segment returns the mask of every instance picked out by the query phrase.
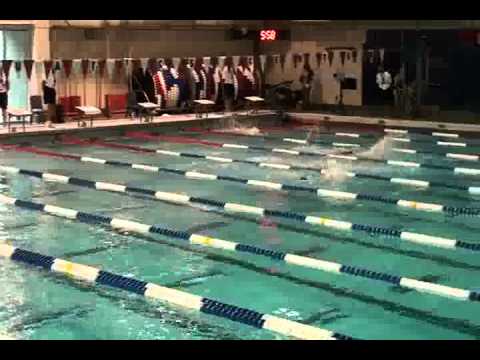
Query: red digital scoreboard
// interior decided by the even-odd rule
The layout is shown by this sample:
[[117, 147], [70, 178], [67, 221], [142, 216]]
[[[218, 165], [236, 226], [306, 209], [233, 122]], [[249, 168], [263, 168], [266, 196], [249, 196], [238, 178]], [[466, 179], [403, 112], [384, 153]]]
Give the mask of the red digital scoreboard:
[[259, 36], [261, 41], [273, 41], [277, 40], [277, 31], [273, 29], [263, 29], [265, 30], [260, 30]]

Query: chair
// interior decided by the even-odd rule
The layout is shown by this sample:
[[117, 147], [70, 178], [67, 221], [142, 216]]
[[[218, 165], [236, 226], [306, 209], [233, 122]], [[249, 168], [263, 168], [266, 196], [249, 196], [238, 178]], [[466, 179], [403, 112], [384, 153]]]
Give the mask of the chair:
[[42, 97], [37, 95], [33, 96], [30, 96], [30, 106], [32, 115], [30, 118], [30, 124], [32, 124], [33, 120], [33, 118], [35, 118], [37, 123], [43, 123], [45, 120], [45, 116], [46, 112], [43, 108], [43, 104]]
[[124, 115], [126, 113], [127, 109], [127, 94], [116, 95], [108, 94], [106, 95], [105, 96], [105, 109], [107, 117], [111, 117], [118, 114]]

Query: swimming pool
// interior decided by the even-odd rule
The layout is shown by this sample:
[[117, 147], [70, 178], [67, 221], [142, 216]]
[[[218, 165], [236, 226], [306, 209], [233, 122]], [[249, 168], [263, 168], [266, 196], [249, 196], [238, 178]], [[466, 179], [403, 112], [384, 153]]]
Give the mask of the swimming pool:
[[[480, 141], [469, 140], [468, 147], [457, 148], [435, 145], [431, 136], [415, 134], [397, 135], [425, 141], [409, 143], [389, 140], [378, 144], [385, 134], [361, 134], [358, 138], [320, 134], [315, 137], [321, 144], [285, 143], [284, 138], [306, 139], [306, 132], [300, 129], [282, 131], [268, 131], [268, 138], [188, 131], [162, 132], [171, 139], [128, 136], [106, 139], [107, 143], [134, 145], [137, 149], [105, 147], [102, 143], [33, 143], [31, 147], [57, 153], [83, 156], [85, 161], [23, 151], [3, 150], [1, 165], [88, 180], [126, 185], [133, 188], [178, 193], [190, 196], [188, 204], [174, 204], [138, 193], [117, 193], [51, 181], [32, 176], [3, 171], [2, 194], [9, 197], [149, 224], [282, 252], [473, 291], [480, 289], [476, 276], [480, 270], [479, 252], [459, 246], [438, 247], [436, 241], [410, 241], [395, 235], [400, 232], [427, 235], [474, 245], [479, 244], [477, 237], [479, 197], [467, 189], [480, 186], [480, 175], [451, 172], [444, 167], [478, 169], [478, 163], [445, 157], [433, 152], [479, 153]], [[94, 224], [87, 224], [3, 203], [0, 207], [0, 236], [16, 247], [92, 266], [118, 274], [150, 282], [361, 339], [480, 339], [480, 313], [476, 310], [479, 302], [453, 299], [363, 277], [354, 271], [335, 274], [254, 254], [196, 245], [153, 233], [140, 235]], [[4, 295], [0, 300], [0, 334], [25, 339], [287, 339], [284, 335], [174, 306], [104, 286], [92, 286], [5, 259], [0, 259]], [[360, 144], [366, 150], [376, 144], [374, 151], [362, 156], [381, 155], [400, 164], [296, 155], [299, 151], [332, 154], [334, 142]], [[347, 176], [345, 172], [398, 179], [411, 179], [465, 187], [412, 186], [408, 183]], [[407, 207], [364, 197], [350, 198], [345, 193], [357, 193], [416, 202]], [[424, 211], [418, 203], [438, 204], [459, 209], [469, 208], [474, 215], [464, 216], [461, 211]], [[100, 164], [97, 159], [180, 170], [176, 173], [147, 168]], [[288, 150], [284, 152], [217, 146], [225, 143]], [[224, 210], [193, 198], [238, 204]], [[281, 190], [273, 183], [324, 190], [319, 194], [287, 187]], [[415, 149], [429, 153], [416, 154], [393, 151], [392, 148]], [[252, 214], [260, 208], [272, 210], [267, 218]], [[291, 214], [316, 217], [310, 224]], [[329, 168], [324, 174], [298, 167]], [[178, 152], [208, 156], [209, 158], [177, 156]], [[291, 164], [298, 168], [275, 167], [270, 164]], [[365, 225], [346, 229], [343, 222]], [[183, 141], [187, 138], [210, 142], [205, 144]], [[411, 167], [412, 162], [438, 167]], [[247, 184], [227, 178], [255, 180]], [[145, 149], [160, 149], [164, 153], [148, 153]], [[220, 174], [220, 179], [196, 174]], [[275, 210], [289, 213], [282, 217], [276, 216]], [[256, 207], [242, 212], [241, 205]], [[224, 159], [248, 160], [244, 162], [228, 162]], [[343, 132], [340, 126], [329, 131]]]

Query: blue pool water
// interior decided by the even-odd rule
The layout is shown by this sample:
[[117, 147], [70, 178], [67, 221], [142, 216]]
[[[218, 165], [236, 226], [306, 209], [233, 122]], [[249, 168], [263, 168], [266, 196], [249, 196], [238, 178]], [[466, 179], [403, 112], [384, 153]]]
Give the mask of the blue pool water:
[[[0, 204], [0, 239], [21, 248], [85, 264], [263, 312], [364, 339], [480, 339], [480, 314], [477, 303], [459, 301], [401, 289], [371, 280], [331, 274], [297, 267], [254, 256], [195, 246], [157, 235], [137, 236]], [[175, 205], [143, 197], [92, 190], [70, 185], [46, 182], [21, 175], [5, 175], [0, 191], [9, 196], [151, 224], [208, 235], [214, 237], [361, 267], [470, 290], [480, 289], [480, 261], [478, 253], [421, 246], [382, 236], [317, 227], [275, 219], [276, 226], [268, 226], [255, 216], [226, 214], [214, 208]], [[209, 316], [100, 286], [94, 287], [0, 258], [2, 293], [0, 299], [0, 334], [26, 339], [284, 339], [280, 335]], [[288, 210], [358, 223], [394, 227], [398, 229], [478, 243], [479, 217], [465, 217], [416, 211], [380, 203], [319, 198], [311, 194], [270, 191], [227, 182], [186, 179], [182, 176], [65, 160], [25, 153], [3, 151], [0, 164], [99, 181], [110, 182], [274, 209]], [[457, 190], [409, 187], [380, 181], [340, 177], [326, 178], [313, 172], [274, 170], [242, 164], [226, 164], [198, 159], [145, 154], [103, 147], [36, 143], [36, 147], [64, 153], [261, 180], [372, 194], [455, 206], [480, 207], [480, 198]], [[114, 138], [116, 143], [259, 161], [318, 166], [326, 165], [323, 159], [193, 145]], [[341, 166], [341, 170], [480, 186], [480, 177], [457, 175], [441, 170], [395, 167], [382, 164], [358, 162]], [[275, 133], [279, 140], [264, 140], [259, 138], [187, 134], [211, 141], [268, 146], [324, 152], [332, 148], [325, 146], [297, 146], [280, 141], [283, 134]], [[386, 144], [385, 158], [434, 164], [480, 168], [476, 162], [458, 162], [434, 155], [416, 156], [390, 152]], [[324, 139], [363, 144], [366, 150], [379, 139], [338, 139], [323, 134]], [[395, 145], [432, 151], [439, 147], [423, 143]], [[478, 147], [439, 149], [468, 153], [480, 153], [480, 140]], [[289, 137], [303, 138], [305, 134], [299, 131], [288, 133]], [[429, 138], [421, 135], [409, 135], [418, 138]]]

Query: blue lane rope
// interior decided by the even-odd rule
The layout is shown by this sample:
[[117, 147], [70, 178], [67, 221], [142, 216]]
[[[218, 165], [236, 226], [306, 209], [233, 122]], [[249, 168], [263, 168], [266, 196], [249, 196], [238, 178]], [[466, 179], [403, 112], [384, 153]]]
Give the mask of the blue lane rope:
[[[295, 212], [264, 208], [238, 203], [234, 203], [192, 196], [185, 194], [180, 194], [127, 186], [119, 184], [89, 180], [50, 173], [28, 170], [12, 167], [0, 166], [0, 171], [12, 174], [20, 174], [48, 181], [79, 186], [101, 191], [107, 191], [123, 193], [131, 193], [151, 196], [157, 199], [182, 205], [197, 204], [219, 207], [227, 212], [244, 213], [259, 216], [277, 217], [317, 226], [325, 226], [339, 230], [364, 232], [372, 234], [391, 236], [420, 245], [432, 246], [450, 249], [460, 248], [475, 251], [480, 251], [480, 244], [475, 244], [417, 233], [403, 232], [393, 228], [375, 226], [366, 224], [359, 224], [307, 215]], [[402, 205], [402, 201], [411, 208], [429, 207], [436, 210], [441, 205], [410, 202], [402, 200], [398, 200]], [[466, 209], [450, 207], [446, 212], [455, 213], [467, 213]], [[330, 192], [340, 198], [346, 198], [349, 193], [341, 192]], [[468, 209], [471, 215], [474, 209]], [[382, 198], [384, 202], [390, 199]], [[477, 215], [480, 209], [476, 209]]]
[[[255, 180], [251, 180], [232, 176], [227, 176], [174, 169], [142, 164], [136, 164], [125, 162], [68, 154], [42, 150], [31, 147], [26, 148], [18, 147], [4, 147], [5, 150], [10, 151], [27, 152], [39, 155], [59, 158], [65, 160], [74, 160], [84, 162], [128, 168], [151, 172], [162, 172], [179, 175], [192, 179], [215, 180], [226, 181], [256, 186], [264, 187], [275, 190], [302, 191], [314, 193], [318, 192], [318, 188], [296, 185], [292, 185]], [[401, 185], [419, 187], [446, 188], [456, 190], [465, 191], [471, 194], [480, 195], [480, 187], [451, 184], [447, 184], [439, 182], [414, 179], [390, 177], [379, 175], [348, 172], [344, 172], [348, 177], [355, 178], [360, 178], [383, 181]], [[262, 163], [266, 167], [279, 169], [279, 167], [286, 170], [290, 169], [290, 165]], [[208, 157], [211, 161], [229, 162], [233, 162], [233, 159], [212, 157]], [[328, 169], [320, 169], [321, 174], [328, 174]], [[177, 157], [179, 153], [175, 153]]]
[[[290, 155], [300, 156], [307, 155], [333, 159], [336, 161], [360, 161], [378, 163], [394, 166], [432, 169], [435, 170], [444, 170], [453, 172], [454, 174], [473, 175], [480, 175], [480, 169], [472, 168], [455, 167], [442, 165], [436, 165], [414, 162], [410, 162], [387, 159], [374, 159], [366, 157], [349, 155], [326, 154], [306, 152], [280, 148], [268, 148], [268, 151]], [[265, 151], [265, 147], [241, 144], [219, 143], [215, 143], [215, 147], [246, 150], [260, 150]], [[178, 142], [174, 140], [169, 140], [169, 136], [147, 135], [142, 136], [133, 134], [129, 136], [127, 133], [127, 137], [147, 139], [159, 137], [162, 141], [171, 142]], [[351, 144], [335, 143], [341, 147], [353, 147], [352, 145], [359, 147], [361, 146], [357, 144]], [[138, 151], [144, 151], [146, 148], [137, 147]], [[135, 151], [133, 146], [128, 147]], [[117, 144], [111, 144], [114, 146]]]
[[[477, 292], [432, 283], [395, 275], [374, 271], [360, 267], [347, 265], [325, 260], [292, 254], [259, 247], [254, 245], [238, 243], [183, 231], [171, 229], [158, 225], [145, 224], [133, 221], [116, 218], [64, 208], [52, 205], [33, 202], [0, 195], [0, 203], [21, 208], [38, 211], [51, 215], [65, 218], [93, 225], [106, 225], [112, 228], [139, 234], [147, 234], [152, 233], [186, 241], [192, 244], [215, 248], [227, 251], [246, 253], [257, 256], [265, 257], [275, 260], [282, 261], [288, 264], [335, 274], [364, 278], [382, 282], [419, 292], [464, 301], [480, 301], [480, 297]], [[36, 264], [48, 266], [54, 263], [51, 257], [35, 257], [30, 260]], [[140, 289], [142, 285], [135, 283], [134, 289]], [[322, 221], [335, 222], [332, 220], [322, 219]]]
[[102, 270], [86, 265], [72, 262], [4, 244], [0, 244], [0, 255], [13, 261], [37, 267], [85, 282], [107, 286], [126, 291], [150, 298], [157, 299], [168, 303], [226, 319], [249, 326], [274, 332], [291, 337], [308, 340], [353, 340], [350, 336], [319, 328], [251, 310], [193, 294], [124, 276]]

